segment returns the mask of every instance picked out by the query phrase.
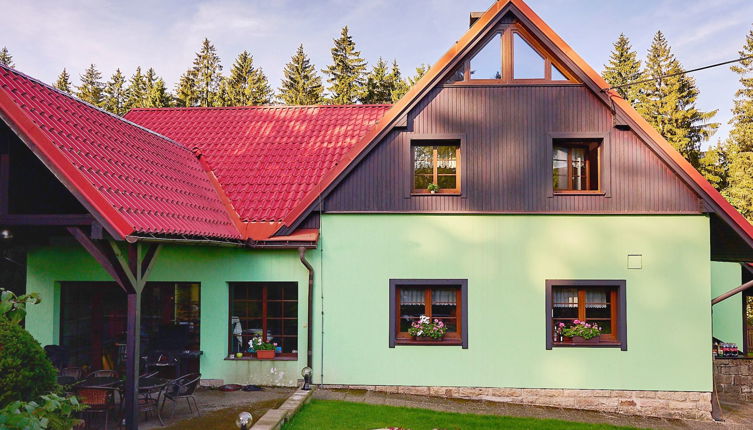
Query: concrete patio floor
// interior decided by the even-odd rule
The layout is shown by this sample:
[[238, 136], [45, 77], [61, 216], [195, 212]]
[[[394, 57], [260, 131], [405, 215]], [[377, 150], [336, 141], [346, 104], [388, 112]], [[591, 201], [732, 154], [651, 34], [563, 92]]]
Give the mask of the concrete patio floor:
[[753, 429], [753, 402], [743, 402], [732, 399], [721, 399], [725, 422], [709, 422], [643, 417], [591, 411], [522, 405], [476, 400], [451, 399], [391, 393], [341, 389], [325, 390], [319, 389], [314, 394], [315, 399], [337, 400], [372, 404], [411, 407], [450, 412], [484, 414], [561, 420], [656, 429], [683, 429], [692, 430], [717, 429], [722, 430]]
[[240, 391], [232, 392], [223, 392], [218, 390], [203, 388], [199, 389], [195, 394], [197, 402], [201, 411], [201, 416], [197, 417], [194, 413], [189, 412], [186, 401], [177, 402], [174, 418], [169, 418], [172, 411], [172, 404], [168, 400], [163, 413], [163, 418], [167, 427], [162, 427], [155, 415], [150, 415], [148, 421], [142, 420], [138, 428], [142, 430], [160, 429], [191, 430], [209, 430], [236, 429], [235, 420], [240, 412], [245, 411], [252, 413], [255, 420], [261, 417], [266, 411], [278, 407], [296, 390], [293, 388], [263, 387], [263, 391], [249, 392]]

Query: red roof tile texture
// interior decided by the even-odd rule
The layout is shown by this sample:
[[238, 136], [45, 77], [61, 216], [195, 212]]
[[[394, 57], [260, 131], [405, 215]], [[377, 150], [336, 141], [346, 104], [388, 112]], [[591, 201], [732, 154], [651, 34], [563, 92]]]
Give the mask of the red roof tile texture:
[[322, 177], [341, 161], [345, 153], [354, 147], [389, 109], [391, 105], [351, 105], [347, 106], [278, 106], [215, 108], [136, 109], [126, 115], [127, 119], [168, 137], [190, 148], [197, 148], [215, 175], [242, 220], [250, 223], [279, 222], [321, 181]]
[[0, 66], [0, 111], [25, 138], [54, 168], [57, 174], [75, 186], [77, 194], [86, 200], [84, 204], [94, 208], [119, 235], [142, 234], [240, 239], [240, 234], [209, 178], [208, 173], [190, 150], [170, 140], [89, 105], [11, 69]]

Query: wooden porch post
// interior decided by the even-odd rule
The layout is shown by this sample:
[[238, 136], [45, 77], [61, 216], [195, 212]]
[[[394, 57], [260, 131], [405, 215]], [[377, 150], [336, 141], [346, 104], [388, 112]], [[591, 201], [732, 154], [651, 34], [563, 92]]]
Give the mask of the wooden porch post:
[[138, 430], [138, 406], [137, 401], [140, 365], [140, 350], [141, 294], [161, 245], [151, 243], [143, 256], [141, 243], [127, 244], [127, 255], [124, 256], [119, 245], [111, 240], [94, 240], [79, 228], [70, 226], [68, 230], [76, 239], [124, 290], [127, 295], [127, 318], [125, 399], [124, 417], [127, 430]]

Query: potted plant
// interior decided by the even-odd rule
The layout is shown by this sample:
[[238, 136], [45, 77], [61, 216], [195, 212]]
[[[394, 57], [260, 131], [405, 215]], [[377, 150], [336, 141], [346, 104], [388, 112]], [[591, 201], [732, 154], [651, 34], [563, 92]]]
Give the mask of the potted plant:
[[559, 323], [557, 327], [557, 333], [561, 335], [564, 338], [576, 343], [599, 343], [599, 337], [603, 330], [595, 323], [589, 323], [585, 321], [573, 320], [572, 325], [567, 325], [564, 323]]
[[433, 183], [428, 185], [427, 189], [430, 193], [434, 194], [440, 190], [440, 187], [436, 184]]
[[443, 322], [437, 319], [431, 320], [431, 318], [425, 315], [421, 315], [418, 321], [414, 321], [408, 331], [408, 332], [415, 340], [428, 341], [442, 341], [447, 331], [447, 328]]
[[275, 357], [277, 344], [273, 343], [265, 342], [261, 336], [255, 336], [249, 341], [249, 345], [255, 352], [258, 359], [272, 359]]

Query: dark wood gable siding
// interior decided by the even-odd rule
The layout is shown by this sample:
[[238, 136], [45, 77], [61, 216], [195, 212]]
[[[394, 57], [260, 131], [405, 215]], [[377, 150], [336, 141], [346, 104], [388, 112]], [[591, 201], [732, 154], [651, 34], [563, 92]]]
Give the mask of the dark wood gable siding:
[[[408, 115], [408, 128], [392, 130], [338, 186], [325, 200], [325, 212], [484, 212], [509, 213], [700, 213], [702, 208], [700, 199], [633, 132], [614, 129], [611, 111], [585, 87], [580, 85], [542, 86], [437, 87]], [[605, 135], [602, 173], [604, 196], [551, 196], [551, 136], [565, 133], [581, 133], [585, 136]], [[427, 135], [462, 136], [463, 179], [462, 196], [411, 195], [410, 139]]]

